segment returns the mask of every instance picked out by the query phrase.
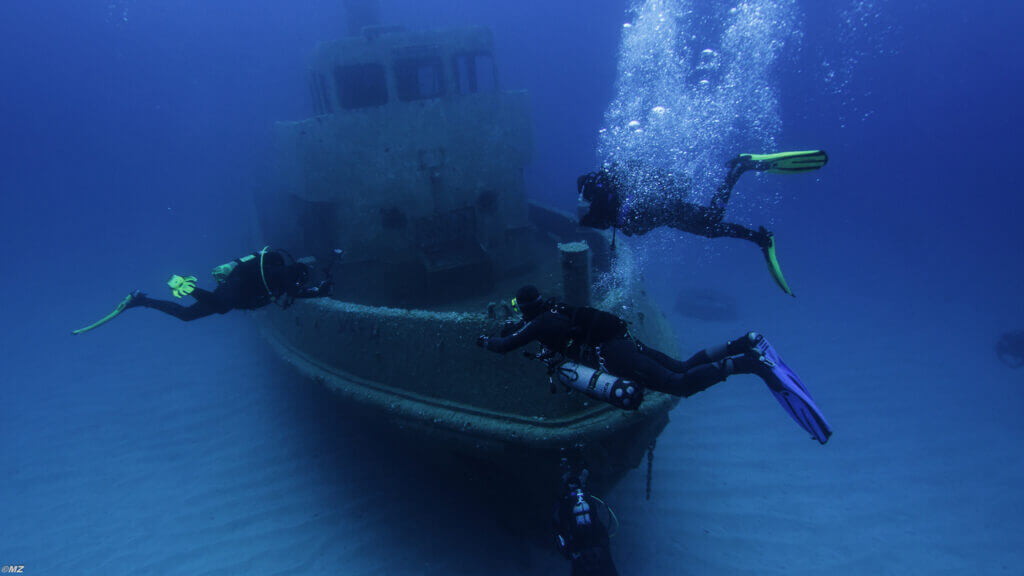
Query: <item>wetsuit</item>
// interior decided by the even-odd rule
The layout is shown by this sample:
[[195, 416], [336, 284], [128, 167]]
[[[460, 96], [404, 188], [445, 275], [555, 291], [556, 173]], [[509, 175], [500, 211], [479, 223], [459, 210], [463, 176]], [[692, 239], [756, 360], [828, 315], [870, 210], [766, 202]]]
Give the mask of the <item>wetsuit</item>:
[[197, 301], [188, 307], [174, 302], [150, 298], [143, 294], [135, 297], [129, 307], [141, 306], [155, 309], [187, 322], [215, 314], [223, 314], [235, 309], [254, 310], [281, 298], [288, 304], [292, 299], [321, 297], [329, 294], [329, 283], [322, 282], [315, 286], [306, 286], [310, 268], [300, 263], [286, 264], [283, 256], [277, 252], [269, 252], [263, 257], [262, 274], [259, 255], [238, 264], [221, 284], [212, 292], [196, 287], [190, 295]]
[[618, 572], [611, 556], [607, 529], [591, 505], [590, 500], [582, 488], [574, 488], [565, 492], [556, 505], [553, 521], [558, 548], [566, 558], [572, 561], [572, 576], [618, 576]]
[[537, 341], [550, 351], [594, 367], [601, 366], [614, 375], [632, 380], [641, 386], [677, 396], [690, 396], [726, 379], [730, 374], [753, 373], [759, 368], [758, 359], [744, 355], [751, 349], [745, 337], [722, 345], [700, 351], [684, 362], [679, 361], [632, 338], [628, 333], [626, 323], [618, 317], [606, 312], [586, 307], [576, 308], [549, 302], [544, 310], [529, 319], [524, 319], [509, 336], [483, 338], [480, 344], [490, 351], [504, 353]]
[[722, 221], [733, 188], [746, 167], [738, 163], [732, 163], [724, 183], [715, 192], [709, 206], [705, 206], [685, 201], [686, 193], [679, 193], [680, 187], [685, 190], [689, 186], [681, 186], [670, 177], [661, 177], [653, 186], [665, 190], [664, 194], [653, 195], [647, 202], [625, 203], [623, 185], [614, 173], [604, 170], [583, 175], [577, 181], [579, 193], [591, 203], [588, 213], [580, 219], [580, 225], [600, 229], [616, 228], [627, 235], [642, 235], [658, 227], [666, 226], [709, 238], [730, 237], [751, 241], [763, 248], [770, 242], [769, 234], [764, 228], [754, 231], [739, 224]]

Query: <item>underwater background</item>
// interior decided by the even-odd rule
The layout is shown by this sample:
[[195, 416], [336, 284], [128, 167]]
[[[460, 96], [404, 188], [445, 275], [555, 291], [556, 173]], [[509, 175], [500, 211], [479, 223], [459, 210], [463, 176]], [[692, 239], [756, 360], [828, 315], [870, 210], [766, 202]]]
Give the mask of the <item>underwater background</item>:
[[[382, 0], [382, 19], [414, 29], [474, 25], [492, 27], [501, 85], [530, 92], [536, 148], [526, 177], [529, 196], [571, 210], [576, 177], [623, 151], [696, 172], [693, 178], [714, 181], [735, 152], [824, 148], [831, 162], [810, 176], [745, 176], [728, 213], [743, 222], [771, 225], [795, 300], [778, 291], [751, 246], [662, 230], [632, 241], [645, 255], [639, 270], [688, 352], [756, 328], [769, 335], [807, 384], [836, 431], [826, 447], [807, 440], [755, 380], [737, 378], [680, 403], [657, 445], [651, 501], [644, 500], [645, 473], [638, 468], [605, 497], [623, 522], [611, 546], [621, 574], [1021, 574], [1024, 557], [1024, 370], [1002, 363], [995, 350], [1002, 334], [1024, 330], [1024, 243], [1019, 226], [1024, 202], [1018, 190], [1024, 45], [1017, 30], [1024, 8], [1017, 3], [768, 0], [524, 1]], [[506, 527], [486, 503], [487, 486], [466, 485], [455, 462], [412, 454], [371, 434], [373, 423], [288, 369], [261, 340], [250, 317], [240, 312], [187, 324], [152, 313], [129, 313], [100, 330], [74, 339], [68, 333], [104, 313], [132, 288], [159, 294], [169, 273], [200, 272], [255, 248], [248, 243], [251, 191], [273, 171], [272, 123], [311, 115], [305, 75], [315, 45], [345, 35], [342, 2], [46, 0], [0, 5], [0, 220], [0, 247], [6, 258], [0, 337], [0, 562], [34, 574], [566, 574], [570, 567], [553, 551]], [[666, 106], [671, 115], [658, 126], [635, 102]], [[667, 62], [644, 62], [651, 47], [673, 51]], [[645, 133], [620, 129], [635, 118]], [[691, 146], [682, 160], [665, 151]]]

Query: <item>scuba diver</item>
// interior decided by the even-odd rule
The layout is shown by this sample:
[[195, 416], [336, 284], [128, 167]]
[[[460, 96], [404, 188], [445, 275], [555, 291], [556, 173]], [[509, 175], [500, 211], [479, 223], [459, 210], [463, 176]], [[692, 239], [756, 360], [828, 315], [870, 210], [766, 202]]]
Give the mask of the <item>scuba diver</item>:
[[727, 162], [728, 170], [725, 181], [716, 189], [709, 206], [684, 201], [691, 188], [688, 181], [679, 182], [671, 174], [660, 174], [655, 177], [654, 187], [665, 192], [652, 202], [631, 202], [623, 174], [616, 166], [580, 176], [577, 181], [581, 212], [587, 210], [579, 221], [580, 225], [593, 228], [620, 230], [628, 236], [641, 235], [661, 226], [667, 226], [708, 238], [729, 237], [751, 241], [761, 248], [773, 279], [786, 294], [794, 295], [783, 276], [776, 257], [773, 233], [762, 227], [755, 231], [741, 225], [723, 220], [733, 188], [743, 172], [751, 170], [782, 174], [795, 174], [819, 169], [828, 162], [827, 154], [821, 150], [764, 154], [741, 154]]
[[234, 309], [253, 310], [274, 302], [286, 308], [296, 299], [330, 296], [334, 284], [328, 269], [323, 272], [324, 279], [314, 284], [311, 280], [313, 268], [308, 259], [296, 260], [284, 250], [272, 250], [268, 247], [216, 267], [212, 272], [218, 286], [211, 292], [196, 286], [196, 276], [173, 275], [167, 284], [175, 298], [190, 296], [196, 301], [188, 307], [175, 302], [150, 298], [142, 291], [133, 291], [106, 317], [86, 327], [72, 332], [76, 335], [92, 330], [106, 323], [127, 309], [139, 307], [152, 308], [187, 322], [215, 314], [224, 314]]
[[613, 314], [588, 307], [574, 307], [551, 300], [544, 300], [535, 286], [527, 285], [519, 289], [511, 307], [522, 314], [522, 320], [505, 328], [501, 337], [479, 336], [476, 344], [490, 351], [503, 354], [538, 340], [543, 347], [538, 359], [563, 358], [567, 360], [549, 360], [549, 366], [562, 384], [624, 409], [638, 409], [644, 388], [677, 396], [689, 397], [714, 385], [735, 374], [755, 374], [764, 381], [783, 407], [799, 425], [821, 443], [826, 443], [832, 432], [823, 415], [798, 377], [784, 362], [765, 337], [752, 331], [734, 340], [699, 351], [686, 361], [679, 361], [631, 337], [626, 322]]
[[618, 576], [618, 572], [611, 556], [608, 530], [600, 518], [591, 502], [598, 502], [607, 509], [610, 517], [617, 525], [618, 521], [611, 509], [601, 500], [589, 493], [586, 482], [590, 473], [584, 468], [564, 457], [561, 461], [562, 475], [561, 491], [554, 510], [552, 521], [557, 549], [572, 563], [572, 576]]

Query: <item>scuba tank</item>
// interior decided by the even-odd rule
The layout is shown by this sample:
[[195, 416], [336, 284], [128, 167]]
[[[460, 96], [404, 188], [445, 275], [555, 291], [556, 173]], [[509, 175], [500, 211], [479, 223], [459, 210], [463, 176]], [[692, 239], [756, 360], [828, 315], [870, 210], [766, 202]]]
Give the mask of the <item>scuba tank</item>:
[[623, 379], [603, 371], [594, 369], [577, 362], [567, 360], [554, 365], [552, 369], [552, 378], [567, 387], [580, 392], [592, 398], [603, 401], [626, 410], [634, 410], [638, 409], [643, 399], [643, 388], [631, 381]]
[[576, 488], [571, 495], [576, 499], [572, 509], [576, 527], [578, 528], [589, 528], [591, 525], [591, 508], [582, 489]]

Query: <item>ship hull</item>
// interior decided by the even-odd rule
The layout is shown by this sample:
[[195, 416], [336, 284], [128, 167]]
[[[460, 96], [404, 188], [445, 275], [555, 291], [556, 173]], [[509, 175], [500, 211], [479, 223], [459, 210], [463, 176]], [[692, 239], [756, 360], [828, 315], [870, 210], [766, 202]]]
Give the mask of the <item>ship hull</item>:
[[[624, 411], [586, 396], [551, 387], [544, 364], [517, 353], [502, 355], [485, 352], [473, 344], [478, 335], [497, 333], [501, 320], [485, 308], [478, 311], [448, 311], [407, 309], [359, 304], [329, 299], [299, 300], [286, 310], [270, 306], [257, 314], [264, 336], [280, 357], [292, 364], [303, 377], [315, 380], [378, 420], [410, 433], [418, 439], [489, 463], [507, 471], [530, 470], [542, 486], [558, 474], [537, 474], [538, 469], [556, 469], [561, 451], [582, 445], [596, 485], [612, 486], [629, 470], [641, 463], [648, 447], [668, 423], [668, 414], [679, 399], [650, 391], [638, 411]], [[631, 334], [656, 347], [674, 352], [674, 339], [661, 314], [652, 308], [641, 286], [635, 285], [606, 292], [595, 305], [618, 312], [631, 322]], [[545, 236], [554, 240], [576, 239], [581, 233], [566, 215], [535, 205], [530, 210], [532, 224]], [[589, 233], [597, 255], [609, 249], [605, 236]], [[631, 256], [621, 245], [614, 256], [621, 261]]]

